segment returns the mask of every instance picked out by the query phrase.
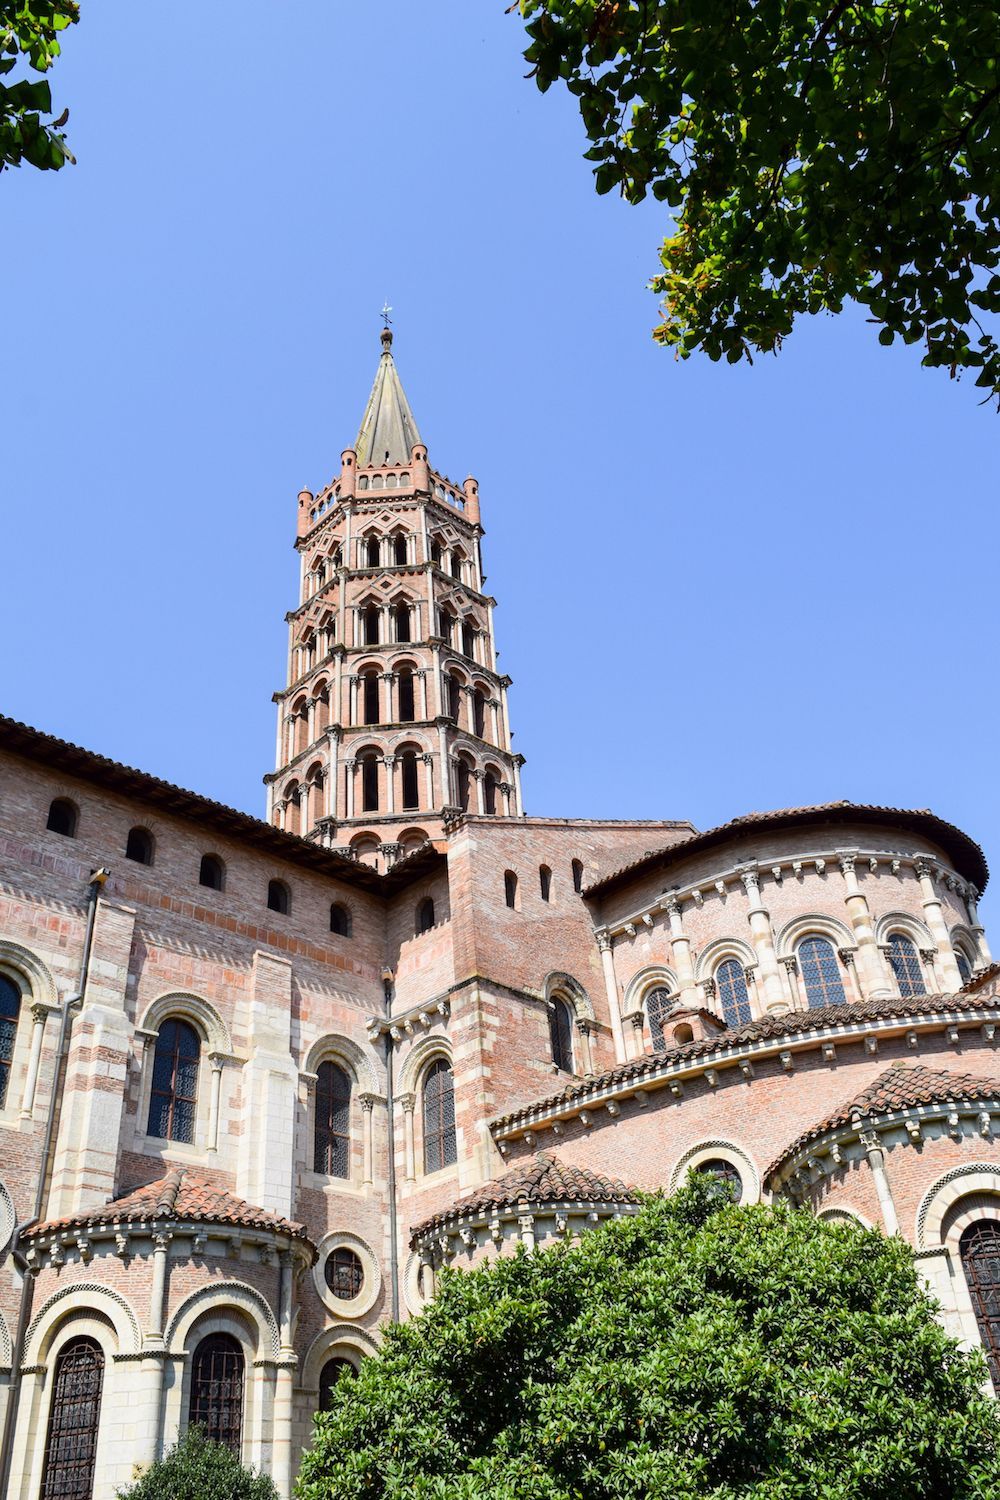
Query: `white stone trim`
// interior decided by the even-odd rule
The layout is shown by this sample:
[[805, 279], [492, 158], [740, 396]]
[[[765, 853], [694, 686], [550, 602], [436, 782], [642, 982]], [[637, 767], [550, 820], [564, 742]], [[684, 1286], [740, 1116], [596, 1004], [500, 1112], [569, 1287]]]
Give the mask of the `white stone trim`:
[[318, 1394], [320, 1374], [327, 1360], [338, 1357], [348, 1358], [357, 1365], [365, 1358], [378, 1352], [379, 1343], [369, 1331], [360, 1326], [348, 1324], [322, 1330], [313, 1340], [302, 1361], [299, 1388], [314, 1394]]
[[836, 1205], [819, 1211], [816, 1215], [817, 1220], [825, 1222], [841, 1222], [848, 1221], [856, 1224], [865, 1229], [869, 1229], [873, 1226], [865, 1217], [852, 1207]]
[[548, 1002], [558, 995], [569, 1003], [578, 1020], [596, 1020], [596, 1014], [593, 1004], [584, 986], [569, 973], [562, 971], [552, 971], [546, 977], [544, 984], [544, 998]]
[[262, 1293], [247, 1283], [229, 1280], [202, 1287], [191, 1293], [174, 1313], [169, 1323], [165, 1337], [165, 1346], [173, 1352], [183, 1353], [195, 1323], [209, 1314], [223, 1314], [229, 1309], [236, 1309], [249, 1319], [257, 1335], [257, 1354], [277, 1358], [280, 1352], [280, 1337], [275, 1315]]
[[[779, 960], [796, 956], [796, 951], [800, 942], [811, 936], [823, 937], [830, 941], [836, 951], [841, 948], [856, 948], [857, 940], [851, 928], [839, 919], [827, 913], [811, 913], [798, 916], [787, 922], [778, 934], [775, 946], [776, 954]], [[845, 983], [845, 992], [850, 987]]]
[[412, 1044], [401, 1066], [397, 1087], [397, 1093], [421, 1092], [423, 1081], [423, 1076], [432, 1062], [441, 1056], [453, 1070], [454, 1064], [451, 1043], [446, 1036], [437, 1034], [423, 1037]]
[[27, 989], [28, 993], [24, 998], [29, 1001], [33, 1000], [54, 1007], [58, 1005], [59, 998], [56, 983], [50, 970], [33, 951], [14, 941], [0, 937], [0, 972], [7, 972]]
[[623, 1015], [627, 1015], [641, 1009], [645, 1010], [648, 993], [652, 990], [661, 986], [667, 988], [679, 1000], [679, 983], [674, 971], [666, 965], [645, 966], [632, 977], [624, 989], [622, 1007]]
[[940, 1246], [942, 1242], [940, 1236], [947, 1212], [959, 1199], [974, 1193], [989, 1193], [997, 1195], [998, 1218], [1000, 1215], [1000, 1163], [977, 1161], [953, 1168], [937, 1179], [925, 1192], [918, 1207], [915, 1226], [915, 1243], [918, 1251]]
[[209, 1002], [195, 993], [183, 991], [171, 991], [158, 997], [147, 1005], [137, 1025], [137, 1031], [158, 1032], [165, 1022], [174, 1018], [181, 1018], [193, 1024], [210, 1050], [232, 1055], [232, 1044], [228, 1027], [218, 1010]]
[[[359, 1236], [347, 1231], [333, 1231], [324, 1236], [317, 1246], [318, 1256], [312, 1271], [314, 1283], [317, 1293], [326, 1308], [340, 1319], [354, 1319], [370, 1311], [378, 1299], [382, 1284], [382, 1272], [379, 1258], [369, 1244]], [[325, 1262], [332, 1251], [342, 1247], [352, 1250], [361, 1260], [364, 1270], [364, 1279], [360, 1293], [352, 1299], [342, 1299], [335, 1296], [327, 1284], [325, 1274]]]
[[0, 1179], [0, 1254], [6, 1249], [14, 1230], [17, 1221], [16, 1212], [12, 1197], [4, 1182]]
[[316, 1074], [321, 1063], [329, 1061], [342, 1065], [352, 1078], [355, 1089], [361, 1092], [377, 1094], [381, 1093], [381, 1080], [370, 1055], [354, 1041], [340, 1033], [327, 1033], [315, 1040], [306, 1055], [303, 1070], [309, 1074]]
[[53, 1293], [38, 1310], [32, 1319], [25, 1337], [22, 1365], [39, 1365], [47, 1359], [52, 1340], [67, 1318], [95, 1315], [106, 1320], [115, 1332], [118, 1353], [136, 1353], [141, 1349], [142, 1339], [139, 1321], [131, 1305], [121, 1293], [102, 1284], [91, 1282], [70, 1282]]
[[708, 1160], [720, 1158], [730, 1162], [738, 1171], [743, 1187], [742, 1203], [759, 1203], [761, 1195], [761, 1177], [755, 1163], [747, 1150], [730, 1139], [719, 1138], [700, 1142], [684, 1152], [675, 1164], [671, 1172], [669, 1183], [669, 1192], [676, 1192], [690, 1173]]
[[[880, 947], [884, 947], [893, 933], [898, 931], [912, 940], [918, 951], [918, 961], [920, 961], [920, 949], [937, 948], [936, 940], [925, 923], [915, 916], [904, 911], [894, 911], [878, 917], [875, 926], [876, 941]], [[921, 972], [926, 968], [921, 961]]]
[[728, 959], [734, 959], [744, 968], [758, 966], [759, 958], [752, 945], [744, 940], [733, 937], [721, 937], [710, 942], [700, 953], [695, 968], [695, 977], [698, 982], [714, 976], [718, 967]]

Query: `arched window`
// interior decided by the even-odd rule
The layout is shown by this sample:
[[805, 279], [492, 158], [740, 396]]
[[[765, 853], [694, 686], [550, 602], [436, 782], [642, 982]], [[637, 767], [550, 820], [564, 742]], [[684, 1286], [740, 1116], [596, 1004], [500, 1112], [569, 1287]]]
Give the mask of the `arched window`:
[[224, 887], [224, 863], [219, 857], [212, 854], [204, 854], [200, 860], [199, 881], [201, 885], [221, 892]]
[[352, 921], [349, 909], [340, 903], [333, 903], [330, 908], [330, 932], [348, 938], [352, 936]]
[[417, 757], [415, 751], [408, 750], [403, 752], [400, 758], [403, 808], [408, 810], [417, 808], [419, 804], [419, 795]]
[[241, 1449], [245, 1363], [243, 1351], [235, 1338], [225, 1333], [215, 1333], [201, 1340], [195, 1350], [192, 1363], [189, 1409], [189, 1425], [201, 1425], [209, 1439], [225, 1446], [238, 1454]]
[[393, 552], [395, 565], [400, 566], [405, 566], [408, 560], [407, 553], [407, 540], [405, 534], [399, 533], [393, 538]]
[[283, 915], [289, 915], [291, 902], [289, 889], [285, 883], [277, 879], [273, 879], [268, 882], [267, 895], [267, 905], [268, 909]]
[[890, 965], [895, 976], [901, 997], [906, 998], [927, 994], [923, 976], [919, 956], [915, 945], [911, 939], [903, 933], [895, 932], [890, 935], [888, 941], [888, 953]]
[[66, 799], [57, 798], [52, 801], [49, 809], [46, 826], [48, 831], [52, 831], [67, 837], [75, 837], [77, 824], [77, 811], [73, 803]]
[[200, 1046], [198, 1034], [190, 1024], [180, 1019], [169, 1019], [161, 1026], [155, 1043], [147, 1134], [151, 1137], [190, 1144], [194, 1141]]
[[366, 543], [366, 561], [368, 566], [377, 568], [380, 564], [380, 542], [378, 537], [374, 535], [367, 538]]
[[495, 772], [491, 769], [485, 773], [484, 782], [484, 804], [486, 813], [492, 815], [497, 813], [497, 804], [498, 780]]
[[464, 811], [468, 811], [470, 804], [471, 778], [471, 769], [468, 763], [460, 757], [456, 763], [457, 798], [459, 807]]
[[584, 867], [582, 862], [578, 859], [573, 859], [571, 866], [574, 892], [579, 893], [582, 891], [583, 885]]
[[5, 976], [0, 975], [0, 1109], [5, 1105], [7, 1095], [21, 1002], [21, 994], [17, 986]]
[[370, 604], [362, 611], [362, 620], [364, 644], [375, 645], [379, 640], [379, 610], [376, 605]]
[[663, 986], [658, 986], [650, 991], [646, 998], [646, 1009], [652, 1045], [654, 1052], [662, 1052], [668, 1049], [663, 1024], [675, 1005], [675, 995]]
[[376, 724], [380, 722], [379, 687], [379, 679], [377, 671], [372, 670], [364, 673], [362, 677], [363, 691], [363, 723], [368, 724]]
[[361, 757], [362, 779], [362, 811], [377, 811], [379, 802], [378, 793], [378, 760], [375, 752], [369, 752]]
[[474, 651], [476, 631], [472, 623], [468, 621], [464, 621], [462, 625], [462, 648], [464, 655], [470, 658], [474, 658]]
[[416, 931], [418, 935], [429, 931], [435, 924], [435, 907], [433, 898], [427, 896], [418, 904], [416, 918]]
[[411, 642], [411, 611], [409, 605], [405, 603], [401, 603], [396, 606], [395, 612], [396, 630], [396, 638], [398, 642]]
[[104, 1368], [104, 1354], [99, 1344], [90, 1337], [77, 1337], [63, 1346], [56, 1361], [48, 1426], [40, 1500], [89, 1500], [93, 1490]]
[[504, 875], [505, 900], [508, 908], [515, 910], [519, 908], [518, 893], [518, 876], [511, 870], [505, 870]]
[[460, 718], [461, 695], [462, 689], [459, 679], [453, 674], [448, 674], [447, 681], [448, 707], [448, 713], [457, 723]]
[[486, 694], [480, 689], [476, 689], [473, 696], [473, 729], [475, 734], [481, 738], [485, 737], [486, 711]]
[[965, 1229], [960, 1240], [960, 1256], [994, 1389], [1000, 1395], [1000, 1222], [993, 1220], [977, 1220]]
[[399, 721], [404, 723], [413, 722], [415, 717], [414, 679], [412, 669], [404, 668], [399, 671], [398, 678], [398, 715]]
[[429, 1173], [454, 1163], [457, 1158], [453, 1073], [449, 1065], [443, 1058], [438, 1058], [429, 1068], [424, 1079], [423, 1100], [424, 1170]]
[[718, 996], [724, 1017], [729, 1026], [738, 1026], [748, 1023], [751, 1019], [751, 1010], [743, 966], [735, 959], [727, 959], [717, 967], [715, 975]]
[[549, 1004], [549, 1030], [552, 1061], [559, 1070], [573, 1073], [573, 1021], [571, 1009], [564, 999], [556, 996]]
[[126, 842], [125, 857], [136, 862], [149, 866], [153, 864], [154, 843], [153, 838], [149, 831], [141, 827], [134, 827], [129, 831]]
[[956, 947], [954, 951], [957, 966], [963, 985], [968, 984], [971, 980], [973, 976], [972, 966], [964, 950]]
[[738, 1204], [743, 1197], [743, 1184], [741, 1176], [736, 1167], [729, 1161], [723, 1158], [712, 1158], [699, 1164], [694, 1170], [698, 1173], [711, 1177], [717, 1185], [719, 1192]]
[[322, 1366], [319, 1383], [319, 1412], [326, 1412], [331, 1409], [333, 1402], [333, 1392], [341, 1380], [353, 1379], [357, 1373], [350, 1361], [342, 1357], [333, 1357]]
[[549, 866], [542, 864], [539, 868], [539, 879], [541, 899], [546, 903], [550, 901], [551, 893], [552, 872]]
[[817, 936], [809, 936], [798, 945], [797, 954], [798, 962], [809, 1007], [814, 1008], [845, 1003], [845, 992], [835, 951], [830, 940]]
[[351, 1081], [346, 1071], [328, 1060], [319, 1066], [317, 1073], [314, 1137], [314, 1172], [338, 1178], [350, 1178], [350, 1135]]

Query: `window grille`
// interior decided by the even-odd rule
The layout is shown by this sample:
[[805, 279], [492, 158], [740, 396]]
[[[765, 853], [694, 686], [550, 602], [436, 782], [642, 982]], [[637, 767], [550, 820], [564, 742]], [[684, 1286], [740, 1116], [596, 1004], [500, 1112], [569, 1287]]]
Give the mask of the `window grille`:
[[557, 997], [551, 1002], [549, 1012], [549, 1026], [552, 1061], [559, 1069], [568, 1072], [573, 1072], [573, 1029], [570, 1009], [565, 1001]]
[[968, 1226], [960, 1238], [960, 1256], [995, 1392], [1000, 1393], [1000, 1222], [993, 1220], [980, 1220]]
[[654, 1052], [664, 1052], [667, 1046], [663, 1026], [675, 1003], [675, 997], [666, 987], [658, 987], [649, 992], [646, 999], [646, 1008], [652, 1045]]
[[328, 1286], [336, 1298], [343, 1300], [351, 1300], [360, 1295], [364, 1284], [364, 1268], [361, 1259], [353, 1250], [346, 1246], [340, 1246], [331, 1251], [325, 1262], [324, 1275]]
[[809, 1008], [814, 1008], [845, 1003], [846, 997], [836, 954], [831, 943], [825, 938], [813, 936], [805, 939], [800, 943], [797, 952], [798, 961]]
[[454, 1163], [457, 1158], [457, 1149], [453, 1075], [450, 1067], [444, 1059], [439, 1059], [431, 1065], [425, 1077], [423, 1094], [424, 1170], [429, 1173]]
[[200, 1040], [194, 1028], [185, 1021], [172, 1019], [165, 1022], [160, 1029], [154, 1051], [152, 1086], [147, 1131], [148, 1136], [190, 1144], [194, 1139], [198, 1075], [200, 1056]]
[[66, 1344], [60, 1352], [56, 1364], [49, 1419], [40, 1500], [90, 1500], [93, 1488], [104, 1368], [104, 1353], [95, 1340], [81, 1336]]
[[739, 1203], [743, 1195], [743, 1185], [740, 1173], [731, 1162], [723, 1158], [713, 1158], [699, 1164], [695, 1170], [699, 1173], [712, 1177], [717, 1183], [720, 1193], [724, 1193], [735, 1203]]
[[328, 1060], [320, 1065], [317, 1074], [314, 1139], [314, 1170], [318, 1173], [339, 1178], [348, 1178], [350, 1174], [350, 1133], [351, 1081], [345, 1070]]
[[720, 964], [715, 974], [717, 990], [724, 1017], [729, 1026], [738, 1026], [748, 1023], [751, 1019], [751, 1011], [745, 975], [742, 965], [736, 959], [729, 959]]
[[888, 953], [890, 965], [895, 976], [901, 997], [906, 998], [927, 994], [919, 957], [915, 945], [911, 939], [902, 933], [892, 933], [888, 941]]
[[5, 1105], [7, 1096], [21, 1002], [21, 995], [16, 985], [4, 976], [0, 974], [0, 1109]]
[[193, 1359], [188, 1423], [202, 1426], [208, 1437], [238, 1453], [241, 1449], [245, 1361], [242, 1349], [232, 1336], [225, 1334], [213, 1334], [202, 1340], [196, 1348]]

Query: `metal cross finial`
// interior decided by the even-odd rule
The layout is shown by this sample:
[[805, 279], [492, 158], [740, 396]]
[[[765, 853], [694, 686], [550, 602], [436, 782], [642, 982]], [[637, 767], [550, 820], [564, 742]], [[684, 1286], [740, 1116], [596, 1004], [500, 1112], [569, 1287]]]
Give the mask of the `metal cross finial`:
[[384, 325], [387, 329], [391, 322], [389, 315], [393, 309], [388, 303], [387, 298], [381, 312], [384, 321]]

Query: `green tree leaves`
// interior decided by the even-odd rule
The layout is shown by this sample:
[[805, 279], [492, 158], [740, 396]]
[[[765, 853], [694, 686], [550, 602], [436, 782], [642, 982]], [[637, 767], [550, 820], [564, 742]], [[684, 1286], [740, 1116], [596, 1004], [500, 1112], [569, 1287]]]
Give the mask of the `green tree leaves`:
[[195, 1427], [188, 1430], [162, 1460], [150, 1466], [134, 1484], [119, 1492], [119, 1500], [278, 1500], [277, 1492], [269, 1477], [246, 1470], [235, 1454], [225, 1447], [208, 1440], [201, 1428]]
[[823, 1223], [787, 1207], [736, 1208], [700, 1180], [672, 1199], [650, 1199], [638, 1214], [590, 1233], [574, 1246], [505, 1258], [474, 1272], [445, 1274], [439, 1296], [420, 1319], [388, 1331], [382, 1352], [365, 1363], [357, 1379], [337, 1387], [332, 1410], [320, 1418], [297, 1485], [298, 1500], [635, 1500], [636, 1496], [694, 1500], [986, 1500], [1000, 1492], [1000, 1424], [995, 1404], [982, 1396], [983, 1361], [962, 1354], [944, 1332], [917, 1280], [909, 1248], [874, 1231]]
[[995, 320], [1000, 304], [996, 275], [1000, 251], [1000, 0], [856, 0], [557, 0], [519, 0], [530, 38], [526, 54], [540, 89], [562, 80], [579, 101], [599, 193], [616, 188], [632, 203], [650, 194], [676, 211], [651, 286], [665, 298], [656, 338], [686, 357], [696, 350], [734, 361], [779, 348], [800, 314], [840, 310], [848, 297], [865, 306], [884, 344], [896, 335], [923, 346], [923, 365], [977, 371], [976, 383], [1000, 406], [1000, 357]]
[[53, 114], [50, 87], [47, 80], [15, 79], [11, 77], [20, 62], [41, 73], [46, 71], [60, 51], [57, 35], [80, 17], [76, 0], [0, 0], [0, 170], [25, 163], [43, 169], [58, 169], [73, 158], [60, 131], [69, 115], [65, 110], [56, 121], [42, 118]]

